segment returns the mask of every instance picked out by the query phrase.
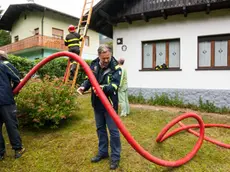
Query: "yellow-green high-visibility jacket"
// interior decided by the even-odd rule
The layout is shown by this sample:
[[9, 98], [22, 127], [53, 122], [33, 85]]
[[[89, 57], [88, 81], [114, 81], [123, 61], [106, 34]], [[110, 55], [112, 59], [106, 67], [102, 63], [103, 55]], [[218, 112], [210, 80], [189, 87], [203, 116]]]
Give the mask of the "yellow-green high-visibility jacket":
[[119, 91], [126, 91], [128, 87], [127, 74], [127, 72], [125, 68], [123, 67], [125, 66], [121, 66], [122, 72], [121, 80], [120, 84]]

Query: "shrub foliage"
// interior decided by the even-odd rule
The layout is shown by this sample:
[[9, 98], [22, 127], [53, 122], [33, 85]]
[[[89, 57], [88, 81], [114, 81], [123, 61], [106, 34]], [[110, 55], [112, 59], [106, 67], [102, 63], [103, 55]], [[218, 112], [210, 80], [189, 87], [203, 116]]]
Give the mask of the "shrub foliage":
[[[65, 72], [68, 60], [67, 58], [59, 58], [51, 61], [41, 68], [41, 70], [40, 68], [36, 74], [37, 75], [41, 78], [42, 78], [47, 75], [48, 75], [51, 77], [59, 77], [57, 78], [63, 77]], [[25, 58], [19, 57], [20, 56], [9, 55], [9, 61], [18, 69], [20, 73], [22, 78], [37, 64], [43, 59], [34, 60], [36, 61], [29, 60]], [[83, 68], [80, 67], [78, 73], [77, 83], [80, 84], [81, 84], [86, 76], [84, 70], [83, 72]], [[91, 60], [85, 60], [87, 64], [91, 64]]]
[[75, 113], [77, 112], [78, 108], [78, 104], [76, 99], [77, 95], [75, 93], [71, 93], [69, 86], [62, 84], [62, 80], [56, 78], [52, 80], [47, 76], [42, 79], [44, 80], [38, 79], [31, 79], [29, 82], [16, 97], [16, 100], [19, 113], [19, 119], [22, 119], [21, 122], [24, 125], [31, 125], [35, 127], [39, 127], [48, 126], [52, 128], [58, 127], [58, 126], [62, 120], [69, 118]]

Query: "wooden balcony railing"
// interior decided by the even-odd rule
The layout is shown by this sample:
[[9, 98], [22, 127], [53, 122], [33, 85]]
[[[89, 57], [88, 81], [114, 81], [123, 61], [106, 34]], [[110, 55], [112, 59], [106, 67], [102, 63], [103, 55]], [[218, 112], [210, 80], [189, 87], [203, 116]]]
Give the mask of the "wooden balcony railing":
[[23, 50], [30, 48], [40, 47], [52, 49], [65, 50], [69, 49], [64, 45], [64, 40], [62, 39], [55, 38], [46, 36], [36, 35], [35, 36], [29, 37], [14, 43], [10, 44], [0, 47], [0, 50], [2, 50], [8, 53], [11, 53]]

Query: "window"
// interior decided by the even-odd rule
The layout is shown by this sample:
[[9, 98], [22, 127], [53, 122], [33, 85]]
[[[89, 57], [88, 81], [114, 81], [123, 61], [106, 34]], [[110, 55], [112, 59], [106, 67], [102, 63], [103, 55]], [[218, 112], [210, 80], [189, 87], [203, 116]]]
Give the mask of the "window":
[[213, 35], [215, 36], [210, 36], [198, 37], [198, 69], [223, 69], [230, 68], [230, 35]]
[[55, 28], [52, 28], [52, 36], [56, 38], [63, 39], [63, 32], [64, 34], [63, 30]]
[[178, 39], [174, 39], [172, 40], [152, 41], [153, 42], [147, 41], [149, 42], [142, 42], [142, 49], [143, 53], [142, 58], [142, 70], [155, 70], [156, 66], [159, 66], [165, 64], [167, 65], [169, 70], [171, 69], [174, 70], [179, 70], [180, 68], [180, 40]]
[[34, 35], [39, 35], [39, 28], [35, 28], [37, 29], [34, 29]]
[[18, 35], [14, 37], [14, 42], [18, 42], [19, 40], [19, 36]]
[[89, 36], [85, 36], [84, 38], [85, 44], [85, 46], [89, 47], [90, 45], [90, 41]]

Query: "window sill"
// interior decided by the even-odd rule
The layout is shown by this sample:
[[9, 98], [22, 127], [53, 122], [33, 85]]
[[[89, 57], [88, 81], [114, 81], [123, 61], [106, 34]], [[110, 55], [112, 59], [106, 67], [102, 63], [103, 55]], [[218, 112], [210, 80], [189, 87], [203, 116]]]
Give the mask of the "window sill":
[[212, 67], [208, 68], [209, 67], [205, 68], [199, 68], [194, 70], [199, 71], [204, 71], [217, 70], [230, 70], [230, 67]]
[[159, 70], [153, 69], [142, 69], [138, 70], [141, 72], [150, 71], [163, 72], [167, 71], [165, 72], [170, 71], [182, 71], [182, 69], [174, 69], [172, 68], [170, 69]]

